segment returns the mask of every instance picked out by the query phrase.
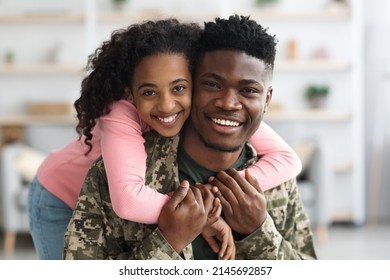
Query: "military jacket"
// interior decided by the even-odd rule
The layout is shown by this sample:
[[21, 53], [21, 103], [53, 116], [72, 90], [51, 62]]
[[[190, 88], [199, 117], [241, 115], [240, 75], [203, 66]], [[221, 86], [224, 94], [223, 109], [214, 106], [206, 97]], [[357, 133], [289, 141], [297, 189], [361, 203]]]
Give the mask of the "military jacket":
[[[166, 240], [156, 225], [147, 225], [129, 221], [119, 218], [113, 210], [111, 203], [103, 159], [99, 158], [94, 163], [88, 173], [82, 188], [74, 211], [65, 235], [64, 259], [154, 259], [189, 260], [193, 259], [191, 243], [180, 254], [175, 251]], [[293, 179], [265, 192], [267, 203], [267, 216], [263, 225], [250, 235], [236, 242], [236, 259], [316, 259], [310, 222], [306, 213], [297, 188], [296, 180]], [[169, 138], [163, 137], [152, 131], [145, 135], [145, 148], [148, 155], [147, 160], [146, 184], [162, 193], [166, 193], [176, 189], [179, 185], [178, 169], [176, 161], [179, 140], [178, 136]], [[257, 160], [256, 151], [250, 146], [250, 159], [242, 168], [246, 167]]]

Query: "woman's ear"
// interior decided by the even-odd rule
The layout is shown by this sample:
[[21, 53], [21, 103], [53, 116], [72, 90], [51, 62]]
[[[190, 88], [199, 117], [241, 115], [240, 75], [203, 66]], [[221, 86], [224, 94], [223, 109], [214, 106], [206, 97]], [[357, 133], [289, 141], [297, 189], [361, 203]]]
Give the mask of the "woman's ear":
[[133, 100], [133, 96], [131, 92], [131, 90], [129, 86], [126, 86], [124, 90], [124, 95], [127, 99], [128, 101], [132, 102]]

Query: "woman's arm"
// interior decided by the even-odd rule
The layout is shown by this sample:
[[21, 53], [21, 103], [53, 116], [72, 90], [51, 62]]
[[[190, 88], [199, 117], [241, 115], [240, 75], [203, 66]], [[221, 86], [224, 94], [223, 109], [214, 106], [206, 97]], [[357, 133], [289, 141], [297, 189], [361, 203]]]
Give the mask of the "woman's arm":
[[[249, 168], [252, 175], [258, 180], [259, 184], [263, 191], [270, 189], [279, 185], [282, 183], [295, 177], [302, 171], [302, 164], [298, 156], [292, 148], [270, 127], [266, 123], [262, 122], [259, 128], [250, 139], [250, 142], [254, 147], [260, 157], [260, 160]], [[244, 176], [244, 171], [240, 171], [240, 175]]]
[[154, 189], [145, 186], [146, 156], [144, 145], [145, 141], [142, 134], [149, 129], [140, 119], [137, 111], [133, 104], [125, 100], [121, 100], [114, 103], [109, 114], [100, 118], [98, 123], [101, 130], [101, 145], [102, 155], [106, 169], [111, 199], [114, 210], [119, 217], [135, 222], [150, 224], [156, 224], [163, 205], [169, 200], [169, 197], [158, 192]]

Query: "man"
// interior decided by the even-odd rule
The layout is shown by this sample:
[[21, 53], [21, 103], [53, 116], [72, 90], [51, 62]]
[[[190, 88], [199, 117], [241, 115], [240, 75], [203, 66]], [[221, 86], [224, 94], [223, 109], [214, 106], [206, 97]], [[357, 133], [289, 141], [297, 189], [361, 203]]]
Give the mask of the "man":
[[[223, 217], [233, 231], [236, 245], [236, 259], [316, 259], [310, 224], [299, 196], [295, 178], [264, 193], [248, 172], [244, 179], [235, 170], [244, 169], [258, 159], [256, 153], [247, 142], [259, 125], [271, 99], [273, 90], [271, 84], [276, 42], [260, 25], [246, 17], [232, 16], [228, 20], [222, 19], [206, 23], [197, 50], [197, 63], [194, 74], [194, 90], [191, 116], [179, 137], [163, 138], [152, 132], [145, 136], [146, 142], [145, 146], [148, 154], [146, 183], [161, 192], [166, 193], [176, 189], [171, 199], [163, 208], [157, 225], [144, 225], [120, 219], [113, 211], [109, 196], [103, 160], [98, 160], [92, 167], [87, 177], [66, 234], [64, 254], [65, 259], [210, 259], [217, 258], [200, 234], [207, 222], [207, 217], [212, 208], [214, 197], [208, 188], [195, 182], [206, 183], [210, 176], [215, 176], [212, 185], [217, 187], [223, 210]], [[179, 179], [189, 181], [194, 187], [178, 186]]]

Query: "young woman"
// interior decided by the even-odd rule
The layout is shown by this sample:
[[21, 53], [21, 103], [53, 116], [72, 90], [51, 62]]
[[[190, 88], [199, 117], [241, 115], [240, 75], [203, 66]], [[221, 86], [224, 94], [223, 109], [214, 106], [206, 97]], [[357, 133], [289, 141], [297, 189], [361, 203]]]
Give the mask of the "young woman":
[[[62, 259], [64, 234], [85, 177], [92, 163], [101, 155], [105, 163], [113, 208], [119, 217], [137, 222], [153, 224], [157, 222], [162, 206], [169, 200], [169, 196], [146, 186], [144, 182], [146, 155], [144, 150], [142, 134], [152, 129], [167, 137], [175, 135], [179, 132], [190, 113], [192, 86], [191, 72], [192, 62], [192, 47], [201, 31], [197, 24], [184, 24], [172, 19], [135, 24], [126, 29], [116, 31], [89, 59], [88, 67], [91, 72], [82, 82], [81, 97], [74, 103], [79, 121], [76, 129], [81, 136], [61, 149], [50, 153], [39, 169], [36, 177], [31, 185], [29, 197], [29, 211], [31, 234], [40, 259]], [[251, 140], [257, 151], [262, 157], [255, 167], [251, 167], [251, 174], [258, 179], [264, 190], [269, 189], [295, 176], [300, 172], [301, 164], [296, 154], [281, 138], [263, 123]], [[224, 226], [222, 219], [214, 224], [215, 228], [206, 233], [210, 238], [210, 231], [222, 233], [217, 238], [223, 243], [218, 249], [223, 258], [234, 258], [234, 247], [230, 232]]]

